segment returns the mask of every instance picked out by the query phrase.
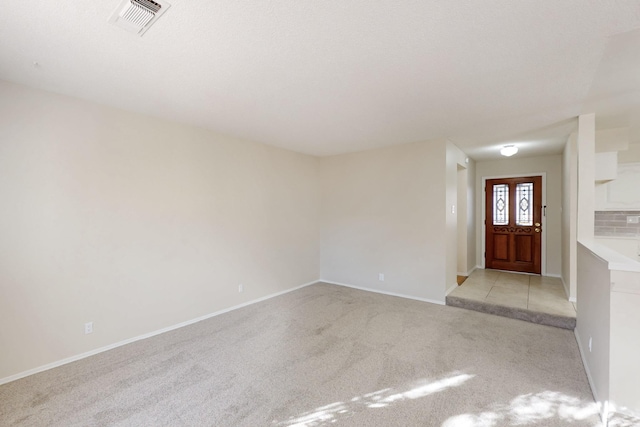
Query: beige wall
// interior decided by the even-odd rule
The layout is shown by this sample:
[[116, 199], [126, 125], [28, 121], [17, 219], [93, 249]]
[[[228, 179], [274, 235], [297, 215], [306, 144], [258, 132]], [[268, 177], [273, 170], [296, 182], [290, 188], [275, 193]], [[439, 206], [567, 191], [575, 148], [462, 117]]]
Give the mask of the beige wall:
[[[443, 304], [446, 290], [455, 283], [459, 208], [452, 214], [450, 204], [459, 205], [457, 167], [470, 167], [467, 177], [467, 265], [475, 264], [473, 186], [476, 179], [473, 162], [466, 164], [464, 153], [443, 139], [323, 158], [317, 158], [249, 142], [227, 138], [205, 130], [177, 124], [0, 81], [0, 234], [0, 339], [0, 381], [51, 364], [317, 280], [326, 280]], [[94, 321], [94, 333], [85, 336], [82, 325]]]
[[[601, 404], [609, 400], [610, 392], [610, 352], [611, 302], [610, 283], [611, 279], [608, 262], [596, 255], [588, 248], [578, 242], [577, 247], [577, 261], [578, 265], [577, 280], [579, 287], [579, 297], [575, 333], [592, 390], [596, 401]], [[592, 344], [590, 349], [589, 344], [590, 340]]]
[[640, 388], [637, 381], [640, 377], [640, 365], [638, 361], [640, 357], [640, 340], [638, 340], [638, 332], [640, 328], [640, 272], [618, 271], [613, 270], [611, 274], [612, 289], [611, 296], [611, 335], [610, 340], [611, 344], [610, 357], [610, 399], [619, 411], [626, 407], [628, 412], [634, 413], [636, 417], [640, 417]]
[[594, 236], [595, 214], [595, 120], [595, 113], [580, 115], [578, 121], [577, 149], [578, 167], [578, 200], [577, 233], [578, 241], [583, 240], [591, 240]]
[[[6, 83], [0, 83], [0, 292], [0, 378], [144, 334], [319, 279], [319, 172], [316, 158], [261, 145], [225, 138], [210, 132]], [[93, 320], [95, 333], [85, 336], [82, 324]], [[238, 284], [244, 284], [244, 293], [238, 293]]]
[[601, 412], [607, 410], [640, 417], [640, 390], [637, 383], [640, 376], [640, 366], [637, 361], [640, 356], [640, 343], [637, 339], [640, 317], [640, 263], [625, 258], [606, 247], [600, 246], [597, 241], [588, 242], [580, 241], [577, 246], [579, 301], [577, 313], [577, 326], [575, 332], [587, 374], [596, 400], [600, 403], [609, 402], [609, 407], [601, 406]]
[[482, 178], [493, 177], [502, 177], [541, 173], [546, 173], [546, 200], [547, 212], [545, 232], [543, 237], [546, 241], [546, 274], [560, 277], [562, 272], [561, 221], [562, 193], [562, 155], [552, 155], [548, 156], [518, 158], [518, 157], [488, 161], [476, 162], [476, 237], [477, 265], [483, 265], [484, 247], [484, 242], [482, 238], [484, 216], [483, 207], [484, 183]]
[[567, 142], [563, 154], [562, 181], [562, 257], [563, 261], [562, 266], [562, 277], [565, 290], [571, 301], [576, 301], [577, 291], [577, 249], [576, 245], [577, 239], [577, 181], [578, 175], [577, 166], [577, 133], [572, 133]]
[[[321, 201], [321, 276], [323, 280], [435, 301], [443, 302], [446, 287], [445, 272], [446, 231], [444, 226], [446, 219], [445, 198], [446, 176], [445, 171], [446, 141], [433, 141], [398, 146], [324, 158], [320, 159], [322, 196]], [[385, 275], [384, 283], [378, 279], [379, 272]]]

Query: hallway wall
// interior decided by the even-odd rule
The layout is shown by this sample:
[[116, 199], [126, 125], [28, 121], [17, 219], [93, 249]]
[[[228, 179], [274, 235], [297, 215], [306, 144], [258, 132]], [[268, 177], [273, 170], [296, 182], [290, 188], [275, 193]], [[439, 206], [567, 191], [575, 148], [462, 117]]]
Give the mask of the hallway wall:
[[565, 290], [571, 301], [576, 301], [577, 289], [577, 215], [578, 162], [577, 157], [577, 133], [573, 132], [570, 136], [567, 142], [563, 153], [562, 184], [562, 190], [563, 194], [562, 201], [562, 257], [563, 261], [562, 270], [562, 277]]

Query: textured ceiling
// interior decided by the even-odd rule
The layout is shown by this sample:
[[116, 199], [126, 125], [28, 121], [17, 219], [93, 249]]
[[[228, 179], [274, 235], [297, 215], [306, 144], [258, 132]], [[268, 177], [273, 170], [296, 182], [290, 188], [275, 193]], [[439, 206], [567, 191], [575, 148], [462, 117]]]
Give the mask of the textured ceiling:
[[[620, 77], [602, 63], [615, 37], [640, 28], [640, 1], [574, 0], [473, 1], [383, 0], [275, 0], [271, 1], [223, 0], [201, 2], [169, 0], [172, 6], [142, 38], [108, 24], [107, 20], [121, 0], [91, 2], [61, 1], [4, 2], [0, 20], [0, 78], [101, 103], [212, 129], [221, 133], [316, 155], [329, 155], [381, 146], [448, 137], [476, 159], [495, 157], [496, 147], [507, 142], [519, 142], [525, 155], [559, 152], [578, 114], [611, 102], [612, 91], [640, 89], [613, 86], [606, 81]], [[640, 55], [631, 55], [633, 64], [637, 68]], [[623, 77], [632, 83], [638, 74]], [[636, 43], [638, 37], [618, 43]]]

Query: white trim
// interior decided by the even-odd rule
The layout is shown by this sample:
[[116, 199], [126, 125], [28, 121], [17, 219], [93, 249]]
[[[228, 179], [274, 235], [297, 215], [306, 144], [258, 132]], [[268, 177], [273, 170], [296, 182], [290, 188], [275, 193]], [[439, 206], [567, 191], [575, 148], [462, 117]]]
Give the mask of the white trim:
[[[507, 273], [519, 275], [523, 275], [539, 277], [551, 277], [549, 276], [543, 276], [536, 273], [521, 272], [515, 271], [496, 269], [490, 269], [488, 270], [493, 271], [501, 273]], [[553, 277], [555, 276], [550, 276]]]
[[446, 290], [445, 295], [445, 296], [448, 295], [459, 286], [456, 281], [451, 287], [450, 287]]
[[148, 338], [186, 326], [238, 309], [260, 302], [291, 292], [319, 282], [321, 280], [316, 280], [298, 286], [237, 305], [208, 314], [164, 328], [128, 339], [60, 360], [25, 371], [0, 379], [0, 385], [8, 383], [31, 375], [51, 369], [79, 360], [131, 343]]
[[[481, 197], [481, 216], [480, 220], [481, 236], [481, 250], [483, 254], [486, 250], [486, 228], [485, 224], [486, 218], [486, 180], [490, 179], [513, 178], [536, 176], [542, 176], [542, 197], [543, 215], [544, 213], [544, 208], [547, 204], [547, 172], [530, 172], [532, 173], [513, 174], [494, 176], [486, 176], [482, 177]], [[545, 214], [542, 218], [541, 255], [541, 275], [546, 277], [546, 267], [547, 249], [546, 245], [547, 235], [547, 218]], [[481, 268], [485, 268], [486, 256], [481, 256]]]
[[599, 409], [599, 414], [604, 426], [606, 426], [608, 422], [607, 419], [608, 418], [607, 411], [607, 402], [601, 402], [598, 396], [590, 370], [586, 360], [585, 354], [587, 354], [583, 351], [583, 347], [580, 341], [579, 335], [576, 327], [574, 330], [574, 334], [585, 371], [591, 391], [595, 401], [598, 405]]
[[459, 276], [466, 276], [466, 277], [470, 276], [473, 272], [474, 271], [478, 268], [480, 268], [477, 266], [475, 266], [466, 272], [457, 272], [456, 274]]
[[320, 282], [330, 284], [347, 287], [360, 290], [391, 296], [409, 299], [440, 305], [445, 305], [445, 302], [431, 299], [423, 298], [402, 294], [392, 292], [382, 291], [374, 289], [363, 287], [332, 281], [321, 279]]

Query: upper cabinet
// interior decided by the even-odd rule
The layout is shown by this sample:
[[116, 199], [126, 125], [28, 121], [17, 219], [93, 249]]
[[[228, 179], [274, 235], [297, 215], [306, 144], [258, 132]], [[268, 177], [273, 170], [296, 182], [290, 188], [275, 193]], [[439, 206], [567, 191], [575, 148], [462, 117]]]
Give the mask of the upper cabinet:
[[617, 177], [613, 180], [607, 182], [603, 181], [596, 183], [596, 210], [640, 210], [640, 163], [622, 163], [617, 165]]

